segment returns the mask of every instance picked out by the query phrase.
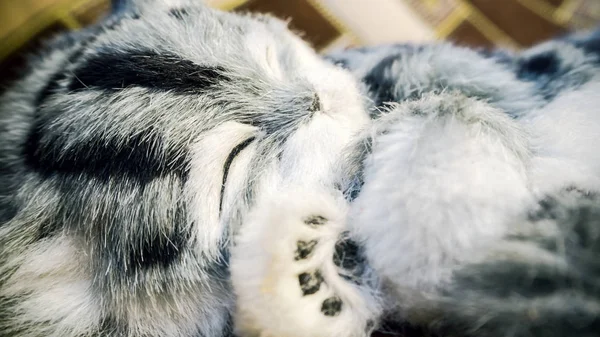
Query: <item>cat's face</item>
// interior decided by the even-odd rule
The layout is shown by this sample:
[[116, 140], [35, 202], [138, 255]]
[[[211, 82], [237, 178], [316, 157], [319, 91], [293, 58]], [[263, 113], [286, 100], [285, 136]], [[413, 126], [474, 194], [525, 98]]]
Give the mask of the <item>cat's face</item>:
[[244, 16], [212, 10], [194, 1], [173, 2], [148, 0], [139, 2], [134, 9], [110, 20], [91, 37], [84, 37], [63, 49], [67, 75], [60, 77], [51, 91], [44, 91], [39, 100], [42, 113], [30, 154], [43, 170], [77, 170], [100, 179], [126, 180], [134, 186], [156, 185], [157, 190], [165, 177], [175, 176], [182, 181], [189, 222], [198, 225], [192, 234], [207, 251], [215, 252], [225, 233], [236, 227], [259, 195], [275, 195], [284, 189], [297, 186], [309, 189], [316, 186], [339, 191], [339, 165], [344, 150], [369, 120], [356, 83], [349, 73], [323, 61], [306, 43], [289, 31], [282, 21], [266, 16]]
[[264, 16], [240, 17], [225, 13], [217, 13], [204, 8], [197, 11], [194, 19], [194, 11], [186, 12], [191, 16], [183, 18], [187, 32], [202, 32], [200, 38], [193, 33], [181, 45], [188, 55], [218, 71], [223, 77], [216, 87], [202, 97], [201, 109], [212, 112], [211, 120], [206, 122], [215, 126], [199, 135], [192, 147], [190, 178], [192, 204], [201, 206], [192, 211], [197, 219], [206, 220], [207, 216], [217, 221], [217, 204], [222, 227], [227, 222], [241, 222], [248, 207], [252, 207], [257, 197], [274, 198], [283, 190], [298, 186], [307, 189], [324, 186], [333, 190], [340, 179], [342, 154], [353, 138], [369, 121], [362, 99], [354, 79], [348, 73], [324, 61], [303, 41], [288, 30], [286, 25], [279, 20]]

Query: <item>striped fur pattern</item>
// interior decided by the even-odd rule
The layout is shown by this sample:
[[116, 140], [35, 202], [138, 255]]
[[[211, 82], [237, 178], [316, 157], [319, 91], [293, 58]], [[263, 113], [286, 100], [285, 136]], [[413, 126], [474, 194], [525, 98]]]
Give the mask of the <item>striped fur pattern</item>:
[[267, 16], [221, 13], [191, 0], [135, 0], [116, 4], [117, 11], [96, 26], [55, 39], [31, 61], [30, 70], [0, 98], [0, 337], [205, 336], [366, 337], [389, 321], [422, 326], [442, 336], [597, 336], [600, 329], [600, 204], [600, 156], [594, 146], [600, 143], [600, 33], [585, 33], [545, 43], [518, 54], [475, 51], [444, 44], [383, 46], [342, 51], [322, 59], [280, 21]]
[[[285, 191], [304, 188], [315, 192], [334, 205], [344, 201], [343, 181], [337, 181], [342, 150], [370, 120], [352, 74], [320, 59], [308, 45], [288, 30], [284, 22], [267, 16], [239, 15], [215, 11], [195, 1], [141, 1], [130, 4], [95, 27], [60, 37], [32, 61], [30, 72], [2, 96], [0, 124], [0, 336], [230, 336], [233, 328], [234, 299], [228, 267], [233, 235], [262, 195], [276, 196]], [[332, 255], [327, 262], [331, 273], [336, 270]], [[340, 224], [329, 232], [336, 238], [341, 231]]]

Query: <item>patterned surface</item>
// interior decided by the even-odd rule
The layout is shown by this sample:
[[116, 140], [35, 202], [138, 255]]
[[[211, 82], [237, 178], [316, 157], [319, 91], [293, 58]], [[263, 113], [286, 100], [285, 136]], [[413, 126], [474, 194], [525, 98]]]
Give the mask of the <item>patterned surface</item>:
[[[569, 30], [591, 27], [600, 21], [600, 1], [594, 0], [505, 0], [501, 1], [479, 0], [395, 0], [409, 5], [417, 16], [434, 30], [437, 38], [446, 38], [472, 46], [501, 45], [514, 48], [524, 47]], [[0, 61], [22, 48], [35, 37], [59, 30], [79, 28], [92, 22], [108, 9], [108, 0], [5, 0], [0, 2]], [[306, 37], [319, 48], [334, 47], [344, 47], [369, 43], [358, 38], [355, 32], [364, 29], [376, 29], [369, 27], [361, 27], [359, 23], [352, 23], [330, 4], [336, 1], [318, 0], [206, 0], [209, 4], [226, 10], [245, 9], [256, 11], [273, 12], [282, 17], [291, 19], [293, 26], [306, 33]], [[377, 5], [377, 1], [352, 1], [353, 7], [361, 3], [365, 6]], [[398, 23], [398, 29], [403, 29], [403, 23]], [[319, 28], [327, 34], [318, 34]]]
[[397, 0], [408, 2], [413, 9], [428, 22], [435, 27], [437, 37], [450, 39], [465, 44], [475, 46], [483, 45], [487, 46], [498, 45], [515, 48], [525, 47], [570, 30], [589, 28], [600, 22], [600, 1], [594, 0], [504, 0], [500, 1], [480, 0]]

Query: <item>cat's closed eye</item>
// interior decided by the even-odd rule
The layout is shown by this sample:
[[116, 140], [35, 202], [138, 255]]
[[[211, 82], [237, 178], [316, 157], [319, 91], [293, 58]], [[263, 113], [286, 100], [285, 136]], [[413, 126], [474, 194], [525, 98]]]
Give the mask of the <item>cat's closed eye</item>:
[[223, 204], [223, 200], [227, 179], [229, 172], [229, 170], [235, 158], [246, 148], [255, 140], [255, 137], [250, 137], [245, 140], [233, 148], [229, 154], [224, 164], [223, 171], [223, 175], [221, 188], [220, 197], [219, 211], [222, 211]]

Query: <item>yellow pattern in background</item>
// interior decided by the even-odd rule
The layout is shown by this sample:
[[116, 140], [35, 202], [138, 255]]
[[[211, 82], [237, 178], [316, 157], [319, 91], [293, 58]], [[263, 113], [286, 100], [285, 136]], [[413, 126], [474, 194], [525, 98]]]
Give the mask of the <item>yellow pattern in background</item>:
[[[82, 24], [74, 14], [96, 4], [105, 3], [109, 0], [0, 0], [2, 11], [0, 15], [0, 62], [8, 56], [23, 46], [31, 39], [57, 23], [68, 29], [78, 29]], [[437, 39], [442, 39], [451, 35], [463, 22], [467, 21], [489, 40], [505, 47], [514, 48], [522, 47], [508, 34], [495, 24], [467, 0], [396, 0], [406, 2], [420, 8], [423, 17], [433, 17], [438, 14], [437, 22], [431, 22], [435, 29]], [[586, 4], [593, 9], [593, 2], [598, 0], [566, 0], [557, 8], [542, 0], [515, 0], [522, 6], [551, 23], [567, 29], [589, 25], [590, 20], [600, 21], [600, 4], [597, 11], [576, 12]], [[327, 6], [323, 0], [308, 0], [313, 7], [340, 32], [343, 38], [350, 44], [360, 44], [359, 40], [352, 30], [350, 25]], [[232, 10], [249, 0], [207, 0], [208, 3], [225, 10]], [[15, 19], [11, 17], [11, 6], [22, 9], [16, 15], [26, 16]], [[445, 12], [440, 8], [451, 3], [450, 12], [446, 12], [443, 17], [439, 18], [439, 13]], [[22, 22], [15, 27], [8, 26], [2, 22]], [[28, 9], [28, 13], [23, 13], [22, 8]], [[423, 13], [424, 8], [428, 13]]]
[[[464, 15], [464, 20], [466, 20], [470, 23], [484, 35], [488, 39], [505, 48], [517, 49], [521, 47], [514, 39], [490, 20], [478, 9], [469, 2], [464, 0], [456, 0], [458, 7], [454, 12], [459, 12]], [[446, 37], [454, 30], [450, 30], [443, 32], [439, 31], [440, 26], [436, 29], [437, 37], [441, 39]], [[458, 27], [459, 22], [454, 28]]]
[[[458, 28], [460, 24], [466, 20], [474, 26], [483, 35], [491, 41], [505, 47], [514, 48], [522, 47], [518, 43], [484, 15], [467, 0], [454, 0], [457, 6], [436, 28], [436, 37], [442, 39], [447, 37]], [[587, 25], [576, 14], [577, 9], [584, 5], [585, 0], [564, 0], [559, 7], [555, 7], [543, 0], [515, 0], [520, 5], [547, 21], [568, 30], [574, 27], [581, 27]], [[600, 21], [600, 12], [591, 14], [593, 20]], [[424, 0], [429, 4], [440, 0]], [[587, 0], [590, 1], [600, 1], [598, 0]]]
[[[33, 37], [42, 32], [52, 25], [58, 23], [69, 29], [77, 29], [81, 27], [80, 22], [74, 17], [73, 12], [77, 11], [91, 0], [69, 0], [67, 1], [56, 1], [45, 6], [40, 6], [38, 1], [31, 1], [31, 8], [38, 11], [33, 12], [25, 19], [23, 23], [9, 30], [4, 31], [1, 23], [0, 26], [0, 61], [24, 45]], [[11, 15], [10, 4], [8, 0], [3, 5], [7, 8], [3, 10], [3, 15]], [[27, 6], [27, 1], [23, 4]]]

